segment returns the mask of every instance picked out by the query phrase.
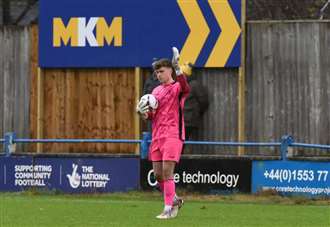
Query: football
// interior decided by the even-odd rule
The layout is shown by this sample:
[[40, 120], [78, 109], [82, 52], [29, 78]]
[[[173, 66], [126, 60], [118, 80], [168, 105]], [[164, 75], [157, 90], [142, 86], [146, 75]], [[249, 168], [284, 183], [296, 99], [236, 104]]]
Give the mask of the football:
[[142, 96], [140, 100], [140, 103], [142, 100], [142, 102], [147, 104], [148, 105], [153, 109], [157, 109], [158, 105], [158, 102], [154, 95], [150, 94], [145, 94], [147, 95]]

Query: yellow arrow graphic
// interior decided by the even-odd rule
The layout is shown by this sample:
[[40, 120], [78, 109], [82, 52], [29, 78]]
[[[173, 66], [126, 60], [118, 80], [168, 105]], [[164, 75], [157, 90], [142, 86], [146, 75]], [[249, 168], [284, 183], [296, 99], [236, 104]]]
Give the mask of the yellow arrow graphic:
[[218, 23], [221, 28], [221, 33], [207, 61], [205, 67], [223, 67], [226, 63], [241, 32], [241, 29], [234, 15], [230, 5], [227, 0], [208, 0], [209, 4], [216, 18]]
[[188, 37], [181, 50], [180, 57], [180, 64], [188, 61], [194, 64], [201, 51], [210, 31], [210, 30], [205, 20], [196, 0], [177, 0], [179, 6], [189, 27], [190, 31]]

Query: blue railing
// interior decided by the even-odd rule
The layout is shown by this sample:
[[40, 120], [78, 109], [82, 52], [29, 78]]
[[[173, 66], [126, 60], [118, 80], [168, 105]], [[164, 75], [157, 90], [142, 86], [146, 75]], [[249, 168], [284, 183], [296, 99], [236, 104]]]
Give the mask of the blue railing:
[[296, 147], [311, 148], [326, 149], [330, 149], [330, 145], [326, 145], [314, 144], [298, 143], [296, 143], [292, 142], [290, 146]]
[[[5, 152], [6, 156], [10, 156], [13, 151], [11, 150], [14, 144], [19, 143], [119, 143], [140, 144], [141, 146], [140, 151], [142, 159], [146, 157], [148, 152], [148, 148], [151, 141], [151, 137], [150, 133], [144, 132], [142, 140], [116, 139], [24, 139], [16, 138], [16, 133], [6, 133], [4, 139], [0, 139], [0, 143], [3, 143], [5, 147]], [[330, 150], [330, 145], [311, 144], [301, 143], [296, 143], [291, 136], [286, 135], [281, 138], [281, 142], [232, 142], [210, 141], [185, 141], [185, 144], [194, 145], [214, 145], [218, 146], [249, 147], [280, 147], [282, 161], [287, 159], [288, 147], [294, 147], [313, 148]]]
[[258, 142], [230, 142], [212, 141], [185, 141], [185, 144], [198, 145], [209, 145], [228, 146], [236, 146], [255, 147], [264, 147], [275, 146], [279, 146], [282, 144], [279, 142]]
[[141, 143], [142, 140], [137, 140], [119, 139], [15, 139], [14, 138], [13, 143]]

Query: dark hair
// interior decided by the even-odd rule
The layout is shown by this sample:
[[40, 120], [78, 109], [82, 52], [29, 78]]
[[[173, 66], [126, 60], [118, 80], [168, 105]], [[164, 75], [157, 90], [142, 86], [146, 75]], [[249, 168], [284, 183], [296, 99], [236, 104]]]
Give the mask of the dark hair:
[[169, 59], [163, 58], [158, 60], [155, 61], [155, 63], [154, 61], [152, 65], [154, 70], [158, 70], [159, 68], [164, 67], [173, 68], [172, 65], [171, 61]]
[[161, 67], [165, 67], [173, 69], [172, 70], [172, 77], [175, 81], [176, 79], [176, 75], [175, 70], [173, 66], [171, 61], [170, 60], [166, 58], [161, 58], [163, 59], [160, 59], [152, 63], [153, 70], [157, 70], [161, 68]]

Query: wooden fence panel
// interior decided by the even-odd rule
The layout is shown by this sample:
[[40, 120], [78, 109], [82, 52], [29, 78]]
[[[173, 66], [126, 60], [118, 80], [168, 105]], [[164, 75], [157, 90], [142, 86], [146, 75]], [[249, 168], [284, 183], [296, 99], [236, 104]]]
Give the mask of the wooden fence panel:
[[[135, 139], [134, 130], [134, 113], [135, 99], [134, 95], [135, 87], [133, 78], [134, 76], [134, 69], [81, 69], [77, 70], [69, 69], [49, 69], [43, 70], [44, 84], [43, 86], [44, 98], [43, 134], [44, 138], [98, 138], [121, 139]], [[53, 152], [60, 153], [65, 152], [112, 153], [134, 153], [136, 145], [120, 144], [106, 144], [102, 143], [92, 144], [54, 144], [45, 144], [43, 152]], [[36, 137], [36, 127], [31, 127], [32, 137]]]
[[[29, 27], [1, 27], [0, 30], [0, 88], [0, 118], [1, 122], [0, 127], [1, 138], [6, 132], [16, 132], [18, 137], [29, 137], [29, 94], [30, 90], [29, 77], [30, 50], [29, 39]], [[17, 149], [24, 151], [26, 146], [20, 145]]]
[[[274, 22], [256, 22], [248, 24], [247, 87], [247, 133], [247, 139], [254, 141], [279, 141], [281, 136], [287, 134], [292, 135], [296, 141], [310, 143], [330, 144], [330, 107], [329, 82], [330, 74], [329, 61], [330, 49], [329, 44], [330, 22], [290, 22], [286, 23]], [[262, 154], [270, 154], [266, 149], [259, 149]], [[326, 154], [321, 150], [318, 154]], [[316, 151], [310, 150], [314, 155]]]
[[[4, 111], [4, 73], [5, 59], [6, 55], [1, 53], [4, 53], [4, 39], [5, 41], [4, 32], [4, 28], [2, 27], [0, 31], [1, 31], [0, 36], [0, 77], [0, 137], [2, 138], [5, 132], [3, 127]], [[3, 149], [1, 148], [0, 148], [1, 151]]]

